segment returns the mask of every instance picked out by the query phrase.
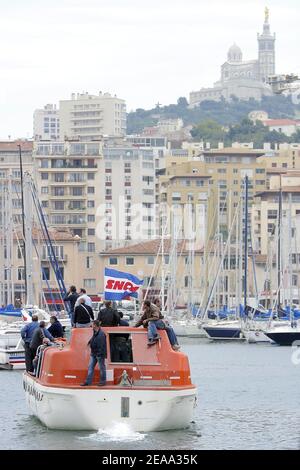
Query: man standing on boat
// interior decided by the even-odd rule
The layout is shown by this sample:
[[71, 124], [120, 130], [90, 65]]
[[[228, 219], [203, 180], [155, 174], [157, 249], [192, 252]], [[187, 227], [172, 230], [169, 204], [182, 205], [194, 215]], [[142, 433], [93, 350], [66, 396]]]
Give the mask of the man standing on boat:
[[75, 308], [79, 305], [80, 299], [84, 299], [85, 301], [85, 305], [86, 305], [92, 308], [92, 299], [87, 295], [86, 290], [87, 289], [81, 288], [79, 292], [79, 295], [77, 299], [75, 304]]
[[38, 315], [32, 315], [32, 322], [28, 323], [22, 328], [21, 332], [21, 336], [24, 342], [25, 358], [26, 371], [29, 372], [33, 372], [33, 365], [32, 360], [33, 362], [34, 357], [30, 348], [30, 343], [32, 339], [34, 332], [39, 325], [38, 319]]
[[83, 386], [88, 386], [92, 384], [93, 377], [96, 364], [98, 363], [100, 374], [100, 381], [98, 386], [106, 386], [106, 373], [105, 358], [107, 357], [107, 353], [106, 338], [105, 333], [101, 329], [99, 320], [94, 320], [92, 325], [93, 329], [93, 335], [88, 343], [91, 349], [91, 356], [88, 368], [88, 374], [85, 382], [80, 385]]
[[97, 318], [101, 325], [103, 327], [118, 326], [120, 321], [120, 317], [117, 311], [118, 310], [113, 309], [111, 300], [107, 300], [106, 302], [105, 300], [105, 308], [99, 310], [98, 316]]
[[75, 307], [74, 320], [74, 327], [77, 328], [86, 328], [91, 326], [91, 320], [94, 320], [94, 314], [92, 308], [85, 303], [85, 299], [86, 298], [83, 297], [79, 298], [79, 302], [78, 306]]
[[74, 325], [74, 317], [75, 305], [79, 295], [76, 291], [76, 287], [73, 285], [71, 285], [69, 290], [66, 296], [63, 298], [64, 302], [69, 302], [70, 304], [70, 309], [71, 323], [73, 327]]

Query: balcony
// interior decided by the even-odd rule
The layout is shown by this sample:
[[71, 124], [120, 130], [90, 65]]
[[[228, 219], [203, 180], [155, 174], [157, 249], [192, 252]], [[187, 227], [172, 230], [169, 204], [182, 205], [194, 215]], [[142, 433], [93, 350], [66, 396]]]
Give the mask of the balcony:
[[[60, 256], [56, 256], [57, 261], [60, 262], [66, 262], [68, 261], [68, 257], [67, 254], [62, 255], [64, 256], [58, 255]], [[41, 257], [41, 261], [44, 262], [50, 262], [50, 257], [44, 253], [43, 253]]]

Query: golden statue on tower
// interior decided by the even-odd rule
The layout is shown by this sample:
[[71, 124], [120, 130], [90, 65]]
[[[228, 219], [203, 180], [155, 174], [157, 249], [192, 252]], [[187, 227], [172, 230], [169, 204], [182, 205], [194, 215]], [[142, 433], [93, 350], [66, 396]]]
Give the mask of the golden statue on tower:
[[265, 7], [265, 23], [268, 23], [269, 17], [269, 8], [267, 7]]

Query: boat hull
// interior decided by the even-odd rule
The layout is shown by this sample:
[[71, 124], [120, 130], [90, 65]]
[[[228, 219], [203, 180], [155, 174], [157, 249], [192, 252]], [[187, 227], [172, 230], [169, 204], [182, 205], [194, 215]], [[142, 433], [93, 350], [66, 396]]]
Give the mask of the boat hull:
[[23, 350], [15, 350], [17, 349], [10, 350], [2, 348], [0, 348], [0, 369], [9, 369], [7, 370], [16, 369], [22, 370], [25, 369], [25, 351]]
[[241, 330], [241, 328], [235, 327], [226, 328], [218, 327], [213, 327], [203, 326], [203, 329], [206, 333], [209, 338], [213, 340], [243, 340], [245, 339]]
[[298, 341], [300, 345], [300, 332], [266, 332], [265, 335], [277, 344], [283, 346], [289, 346], [293, 345], [294, 341]]
[[72, 387], [68, 388], [44, 386], [24, 372], [23, 382], [27, 403], [33, 414], [46, 426], [50, 429], [77, 430], [92, 430], [107, 429], [114, 423], [127, 423], [135, 432], [142, 432], [161, 431], [175, 429], [182, 429], [188, 427], [192, 419], [196, 396], [196, 388], [168, 389], [159, 390], [142, 387], [127, 387], [113, 388], [108, 386], [103, 388], [97, 387]]
[[272, 342], [272, 340], [266, 336], [266, 335], [263, 331], [257, 330], [243, 330], [243, 334], [248, 342], [249, 343], [268, 343]]

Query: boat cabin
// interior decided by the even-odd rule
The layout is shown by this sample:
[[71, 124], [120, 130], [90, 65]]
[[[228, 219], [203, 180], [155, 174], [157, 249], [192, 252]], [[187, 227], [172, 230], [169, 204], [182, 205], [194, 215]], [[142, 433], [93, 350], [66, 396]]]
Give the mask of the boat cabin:
[[[107, 387], [117, 388], [126, 385], [137, 387], [143, 386], [152, 387], [171, 387], [190, 388], [192, 384], [188, 359], [185, 354], [172, 349], [167, 335], [164, 330], [159, 330], [160, 340], [154, 345], [148, 347], [147, 330], [143, 328], [121, 327], [103, 327], [107, 341], [107, 358], [106, 362], [107, 378]], [[40, 361], [36, 380], [43, 385], [51, 387], [76, 388], [86, 379], [90, 355], [90, 349], [88, 342], [94, 331], [90, 328], [73, 328], [71, 335], [70, 342], [61, 349], [57, 347], [50, 347], [45, 349]], [[99, 380], [98, 364], [95, 369], [93, 384], [89, 387], [95, 387]]]

